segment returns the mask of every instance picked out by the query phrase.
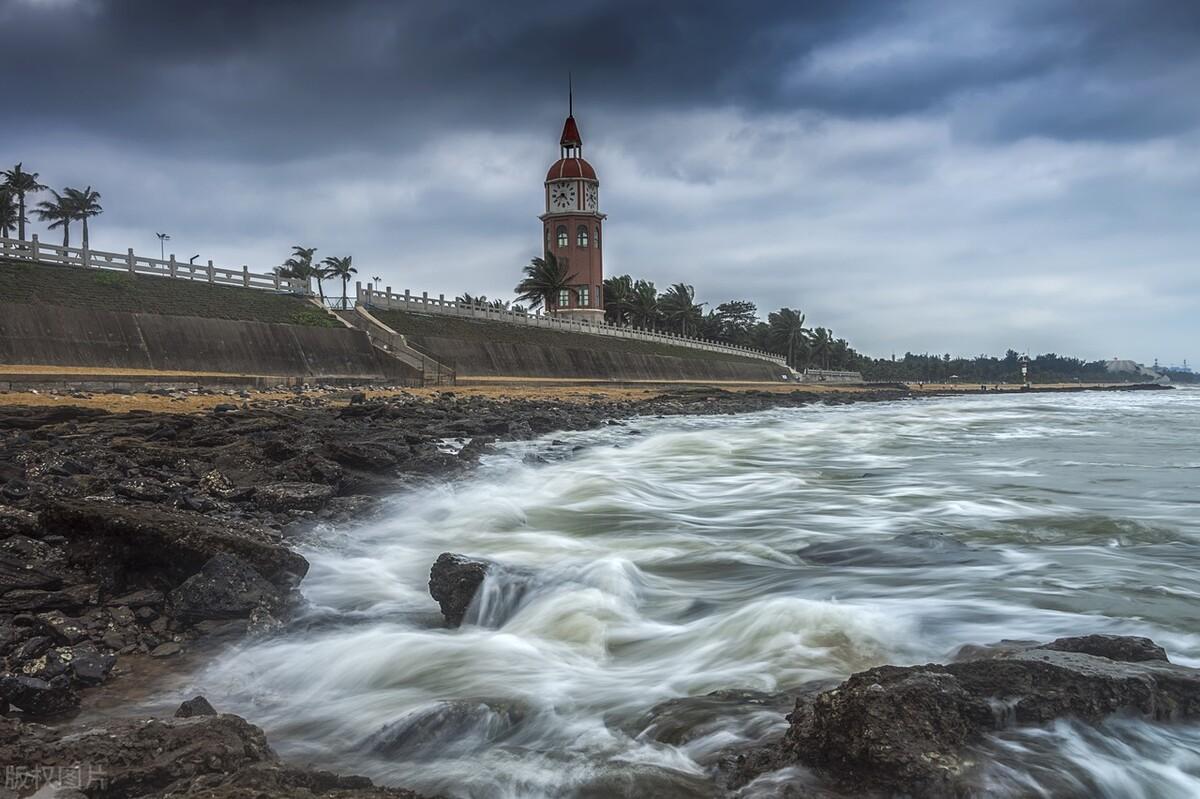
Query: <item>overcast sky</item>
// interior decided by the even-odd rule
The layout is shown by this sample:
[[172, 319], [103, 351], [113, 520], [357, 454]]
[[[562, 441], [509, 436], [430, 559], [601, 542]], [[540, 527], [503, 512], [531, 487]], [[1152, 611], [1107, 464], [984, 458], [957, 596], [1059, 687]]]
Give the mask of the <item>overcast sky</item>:
[[400, 289], [510, 297], [521, 267], [539, 253], [543, 183], [565, 115], [567, 72], [572, 71], [584, 153], [600, 173], [606, 273], [694, 284], [701, 302], [752, 299], [762, 312], [791, 305], [871, 355], [927, 351], [968, 355], [1012, 349], [1173, 363], [1200, 357], [1200, 8], [1198, 0], [1013, 0], [736, 2], [297, 2], [0, 0], [0, 29], [5, 32], [0, 164], [22, 162], [54, 187], [91, 185], [102, 192], [105, 212], [92, 226], [93, 248], [157, 252], [156, 231], [169, 232], [174, 253], [267, 271], [281, 262], [293, 243], [319, 247], [318, 256], [352, 254], [361, 274]]

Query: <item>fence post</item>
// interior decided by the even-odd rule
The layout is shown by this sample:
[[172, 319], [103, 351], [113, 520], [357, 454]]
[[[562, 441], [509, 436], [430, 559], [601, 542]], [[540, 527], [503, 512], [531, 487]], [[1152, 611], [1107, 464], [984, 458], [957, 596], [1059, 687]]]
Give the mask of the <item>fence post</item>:
[[171, 253], [169, 260], [169, 274], [171, 278], [177, 278], [177, 263], [175, 255]]
[[249, 270], [247, 265], [243, 265], [243, 283], [244, 287], [250, 287], [250, 281]]
[[211, 259], [207, 261], [207, 279], [210, 283], [214, 282], [214, 267]]
[[132, 248], [128, 248], [127, 253], [127, 264], [128, 272], [131, 274], [135, 273], [136, 258], [134, 254], [134, 250]]
[[273, 278], [274, 288], [277, 292], [280, 288], [280, 276], [278, 271], [273, 271]]
[[35, 262], [39, 260], [39, 239], [38, 234], [32, 234], [31, 247], [31, 259]]

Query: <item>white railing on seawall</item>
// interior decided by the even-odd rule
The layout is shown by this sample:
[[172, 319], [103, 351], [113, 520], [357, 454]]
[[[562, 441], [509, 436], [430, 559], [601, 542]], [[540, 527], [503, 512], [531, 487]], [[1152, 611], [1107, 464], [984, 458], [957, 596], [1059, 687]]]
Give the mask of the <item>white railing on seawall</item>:
[[856, 371], [847, 371], [816, 369], [805, 369], [803, 373], [806, 382], [854, 383], [861, 383], [863, 380], [861, 373]]
[[447, 300], [444, 295], [430, 297], [426, 291], [417, 296], [407, 290], [402, 294], [393, 293], [390, 286], [383, 291], [357, 283], [357, 298], [359, 303], [369, 307], [432, 314], [437, 314], [504, 322], [529, 326], [669, 344], [675, 346], [736, 355], [769, 361], [787, 370], [785, 358], [773, 353], [708, 340], [685, 337], [677, 334], [654, 332], [633, 327], [566, 319], [539, 313], [527, 313]]
[[36, 233], [28, 242], [0, 237], [0, 257], [44, 264], [93, 268], [224, 285], [305, 294], [311, 293], [307, 281], [280, 277], [277, 273], [252, 273], [245, 265], [238, 269], [216, 267], [210, 259], [205, 265], [177, 262], [173, 254], [166, 260], [136, 255], [132, 248], [123, 253], [114, 253], [79, 247], [66, 247], [40, 242]]

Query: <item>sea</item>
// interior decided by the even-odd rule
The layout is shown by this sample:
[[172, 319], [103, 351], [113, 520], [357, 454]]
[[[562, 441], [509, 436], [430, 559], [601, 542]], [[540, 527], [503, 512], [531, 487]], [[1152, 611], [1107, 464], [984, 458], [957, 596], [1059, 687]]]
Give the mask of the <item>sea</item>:
[[[468, 479], [399, 491], [372, 523], [316, 529], [303, 546], [312, 568], [302, 587], [306, 607], [285, 629], [232, 648], [158, 701], [165, 704], [202, 692], [220, 711], [237, 713], [260, 725], [284, 758], [446, 797], [725, 797], [710, 775], [728, 752], [769, 741], [784, 731], [791, 696], [880, 664], [947, 662], [971, 646], [1099, 633], [1150, 636], [1179, 664], [1200, 667], [1200, 389], [969, 396], [772, 410], [744, 415], [636, 418], [598, 429], [500, 445]], [[1094, 727], [1066, 720], [1044, 727], [1005, 730], [988, 741], [980, 796], [1200, 798], [1200, 726], [1118, 717]], [[497, 562], [461, 629], [446, 629], [428, 590], [430, 565], [447, 551]], [[797, 768], [761, 778], [732, 796], [785, 796], [786, 785], [812, 785], [817, 777]]]

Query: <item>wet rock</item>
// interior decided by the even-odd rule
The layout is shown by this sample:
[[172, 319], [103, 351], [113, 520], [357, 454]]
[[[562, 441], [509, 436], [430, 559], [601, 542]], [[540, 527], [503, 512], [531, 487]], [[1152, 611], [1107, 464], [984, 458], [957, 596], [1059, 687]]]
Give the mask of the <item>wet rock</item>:
[[255, 496], [255, 502], [260, 506], [271, 511], [320, 510], [334, 495], [335, 491], [332, 486], [318, 483], [298, 482], [280, 482], [258, 486]]
[[132, 565], [143, 571], [150, 568], [172, 583], [182, 581], [199, 570], [214, 556], [222, 553], [235, 555], [275, 584], [292, 585], [307, 572], [307, 561], [264, 530], [244, 524], [211, 520], [197, 515], [151, 507], [119, 505], [96, 501], [87, 502], [63, 499], [49, 504], [41, 514], [41, 525], [65, 535], [84, 552], [90, 551], [93, 562], [113, 564], [112, 581], [119, 586], [126, 582], [124, 571]]
[[[75, 710], [79, 705], [79, 696], [72, 688], [68, 679], [61, 675], [50, 680], [46, 680], [27, 676], [7, 675], [0, 678], [0, 700], [23, 711], [33, 717], [43, 717], [56, 715]], [[3, 762], [12, 763], [30, 761], [4, 760], [0, 757]]]
[[522, 704], [501, 700], [452, 700], [438, 702], [431, 707], [416, 711], [393, 723], [386, 725], [367, 740], [366, 747], [372, 752], [398, 758], [409, 758], [435, 753], [441, 758], [449, 754], [462, 755], [489, 746], [513, 733], [526, 716], [527, 710]]
[[46, 591], [31, 589], [20, 589], [7, 591], [0, 598], [0, 613], [39, 612], [57, 609], [66, 610], [74, 610], [93, 604], [96, 591], [96, 585], [75, 585], [56, 591]]
[[174, 713], [174, 718], [190, 718], [196, 716], [212, 716], [217, 715], [215, 710], [205, 697], [201, 696], [197, 696], [189, 700], [185, 700]]
[[795, 697], [788, 694], [741, 690], [718, 690], [703, 696], [678, 698], [665, 701], [654, 706], [635, 725], [634, 734], [641, 739], [647, 739], [675, 746], [681, 746], [691, 741], [729, 728], [734, 721], [746, 721], [750, 717], [760, 717], [759, 723], [753, 725], [759, 736], [765, 736], [772, 727], [778, 727], [785, 712], [795, 704]]
[[69, 663], [70, 672], [77, 682], [86, 686], [94, 686], [103, 683], [116, 664], [116, 655], [101, 653], [89, 643], [71, 648]]
[[255, 609], [277, 610], [284, 602], [278, 590], [254, 569], [236, 556], [221, 553], [211, 558], [202, 569], [169, 594], [169, 598], [175, 616], [188, 623], [210, 619], [232, 619], [249, 617]]
[[447, 625], [451, 627], [459, 627], [469, 607], [492, 564], [486, 561], [472, 559], [453, 553], [441, 553], [431, 568], [429, 586], [431, 595], [439, 604]]
[[113, 486], [113, 490], [117, 495], [134, 501], [155, 503], [164, 501], [169, 495], [168, 489], [159, 482], [146, 479], [134, 479], [120, 482]]
[[[854, 675], [839, 687], [797, 702], [785, 739], [769, 757], [753, 759], [754, 768], [776, 768], [796, 762], [824, 769], [846, 790], [882, 789], [935, 799], [969, 794], [976, 762], [969, 749], [987, 733], [1015, 725], [1043, 724], [1065, 716], [1094, 723], [1116, 712], [1134, 713], [1162, 721], [1200, 717], [1200, 671], [1154, 659], [1131, 662], [1075, 651], [1037, 648], [981, 660], [909, 667], [884, 666]], [[1153, 643], [1145, 640], [1119, 641], [1107, 637], [1099, 647], [1112, 653], [1153, 653]], [[1097, 648], [1079, 638], [1071, 646]]]
[[165, 642], [157, 646], [149, 653], [152, 658], [164, 658], [174, 656], [182, 651], [182, 645], [177, 642]]
[[63, 581], [61, 576], [41, 568], [35, 563], [20, 557], [0, 552], [0, 594], [16, 589], [33, 589], [56, 590], [62, 587]]
[[1061, 638], [1038, 648], [1049, 650], [1082, 653], [1124, 662], [1139, 662], [1154, 661], [1169, 662], [1165, 650], [1150, 639], [1141, 637], [1095, 634], [1087, 636]]
[[53, 611], [38, 615], [38, 629], [52, 636], [56, 641], [70, 645], [83, 641], [88, 636], [88, 632], [83, 622], [79, 619], [65, 616], [61, 611]]
[[385, 449], [369, 442], [340, 442], [334, 441], [325, 445], [325, 453], [329, 458], [341, 465], [369, 472], [386, 472], [394, 468], [398, 462], [397, 458]]
[[37, 529], [37, 519], [35, 514], [25, 510], [0, 503], [0, 537], [16, 535], [33, 536]]
[[405, 790], [375, 787], [369, 779], [281, 765], [259, 728], [234, 715], [222, 714], [160, 719], [119, 719], [78, 727], [51, 727], [0, 717], [0, 762], [31, 765], [65, 771], [89, 796], [109, 798], [128, 797], [192, 796], [210, 799], [384, 799], [421, 799]]

